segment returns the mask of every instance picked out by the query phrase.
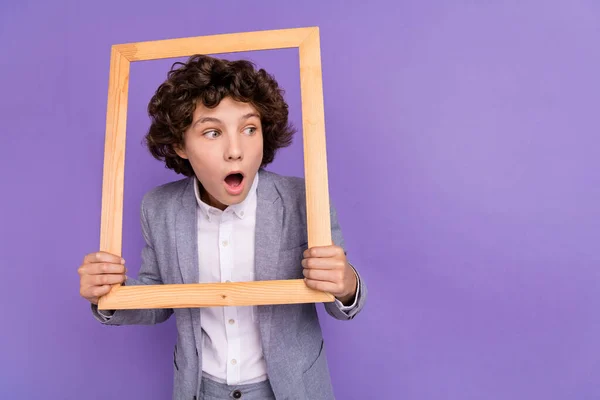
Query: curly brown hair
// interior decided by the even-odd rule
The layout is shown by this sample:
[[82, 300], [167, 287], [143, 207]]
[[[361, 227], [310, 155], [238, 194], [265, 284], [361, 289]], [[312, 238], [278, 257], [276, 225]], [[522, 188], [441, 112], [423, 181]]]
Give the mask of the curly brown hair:
[[176, 146], [182, 146], [184, 142], [184, 133], [191, 124], [196, 106], [200, 102], [208, 108], [214, 108], [227, 96], [235, 100], [252, 104], [260, 116], [263, 133], [263, 151], [262, 168], [272, 162], [278, 149], [290, 146], [295, 130], [288, 120], [288, 106], [283, 97], [283, 92], [274, 78], [263, 69], [257, 70], [252, 62], [245, 60], [230, 61], [202, 55], [195, 55], [190, 57], [186, 63], [178, 62], [173, 64], [166, 81], [159, 86], [148, 105], [148, 113], [151, 119], [151, 124], [144, 141], [152, 155], [157, 159], [165, 162], [166, 167], [186, 176], [193, 176], [194, 172], [189, 161], [178, 156], [175, 151]]

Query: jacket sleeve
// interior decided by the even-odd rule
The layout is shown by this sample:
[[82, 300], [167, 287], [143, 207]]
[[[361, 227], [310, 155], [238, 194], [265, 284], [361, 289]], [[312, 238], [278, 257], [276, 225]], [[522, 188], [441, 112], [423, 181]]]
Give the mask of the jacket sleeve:
[[[340, 320], [349, 320], [354, 318], [363, 308], [367, 297], [367, 288], [357, 269], [354, 265], [350, 264], [356, 274], [358, 283], [357, 290], [353, 303], [349, 306], [345, 306], [337, 299], [333, 302], [324, 303], [327, 313], [333, 317]], [[337, 219], [337, 213], [333, 204], [330, 208], [330, 213], [332, 236], [332, 240], [334, 244], [343, 248], [346, 253], [345, 245], [340, 226]]]
[[[125, 310], [98, 310], [97, 305], [92, 304], [91, 307], [93, 315], [97, 320], [106, 325], [150, 325], [160, 323], [165, 321], [170, 317], [173, 312], [172, 308], [166, 309], [147, 309]], [[146, 195], [142, 201], [140, 213], [141, 226], [143, 235], [145, 241], [145, 245], [142, 251], [142, 263], [137, 279], [128, 278], [124, 284], [127, 286], [163, 284], [160, 274], [159, 268], [150, 232], [145, 206]]]

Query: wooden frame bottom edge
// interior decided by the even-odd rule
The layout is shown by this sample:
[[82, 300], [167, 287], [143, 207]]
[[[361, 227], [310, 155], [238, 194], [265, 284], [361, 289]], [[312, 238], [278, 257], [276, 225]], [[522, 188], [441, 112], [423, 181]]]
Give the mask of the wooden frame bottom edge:
[[215, 283], [143, 285], [114, 287], [108, 294], [100, 298], [98, 305], [98, 310], [141, 309], [172, 308], [187, 308], [225, 306], [245, 306], [334, 302], [334, 296], [328, 293], [315, 290], [307, 287], [303, 279]]

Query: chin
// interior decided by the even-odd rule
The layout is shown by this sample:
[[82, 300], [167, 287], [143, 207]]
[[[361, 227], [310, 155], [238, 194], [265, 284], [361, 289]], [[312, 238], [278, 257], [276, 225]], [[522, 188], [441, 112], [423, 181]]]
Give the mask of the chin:
[[246, 191], [243, 192], [237, 195], [232, 195], [228, 193], [225, 191], [220, 198], [216, 199], [218, 201], [222, 204], [229, 206], [229, 205], [233, 205], [238, 204], [245, 200], [247, 196], [247, 195]]

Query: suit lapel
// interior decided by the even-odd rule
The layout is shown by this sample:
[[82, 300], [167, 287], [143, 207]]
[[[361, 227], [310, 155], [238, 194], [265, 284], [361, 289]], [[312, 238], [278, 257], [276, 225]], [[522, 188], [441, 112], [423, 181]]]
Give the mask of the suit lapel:
[[[191, 178], [182, 194], [181, 203], [181, 208], [177, 211], [175, 231], [178, 264], [181, 274], [183, 283], [188, 284], [198, 283], [199, 279], [197, 244], [197, 205], [195, 196], [193, 179]], [[190, 308], [189, 311], [191, 315], [192, 323], [192, 329], [194, 333], [196, 345], [196, 349], [200, 349], [202, 341], [201, 326], [201, 308]], [[202, 370], [202, 360], [199, 358], [199, 369]]]
[[198, 283], [199, 276], [198, 265], [197, 242], [197, 230], [196, 201], [194, 193], [194, 186], [191, 178], [182, 195], [181, 206], [177, 213], [175, 235], [176, 233], [177, 254], [178, 262], [182, 277], [183, 283]]
[[[271, 174], [260, 169], [259, 172], [259, 180], [257, 190], [257, 203], [255, 233], [255, 280], [260, 281], [277, 279], [280, 242], [283, 225], [283, 208], [281, 199], [275, 187]], [[257, 309], [262, 340], [264, 350], [267, 351], [270, 338], [271, 319], [273, 311], [273, 305], [266, 306], [258, 306]]]

